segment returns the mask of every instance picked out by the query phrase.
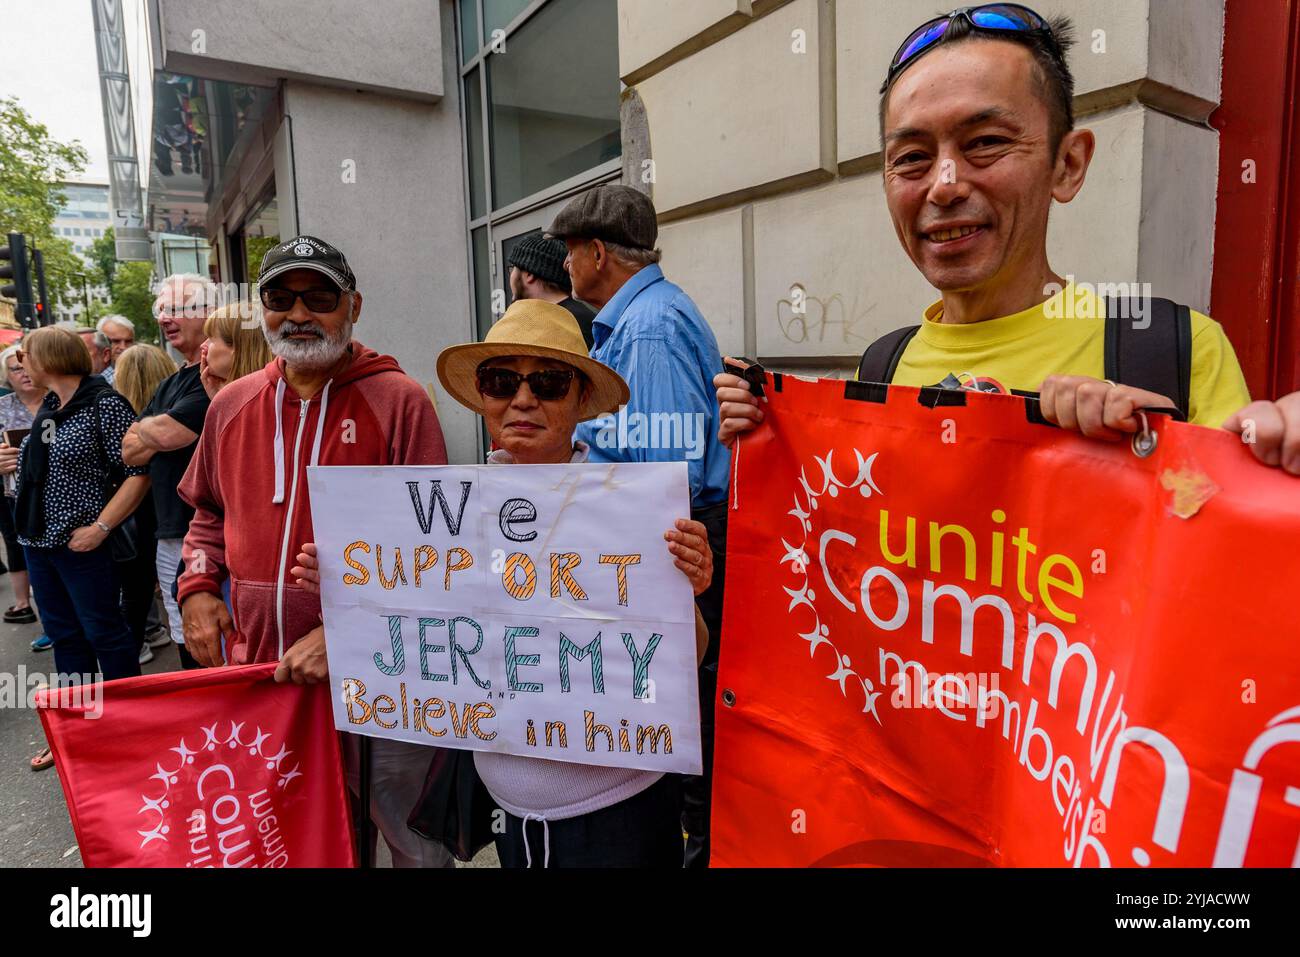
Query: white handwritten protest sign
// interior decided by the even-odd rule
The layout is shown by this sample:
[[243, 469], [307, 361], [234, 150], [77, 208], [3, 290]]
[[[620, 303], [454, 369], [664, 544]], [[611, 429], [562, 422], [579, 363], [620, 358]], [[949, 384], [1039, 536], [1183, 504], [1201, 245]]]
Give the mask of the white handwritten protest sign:
[[336, 725], [340, 730], [454, 748], [495, 751], [571, 762], [699, 774], [701, 764], [693, 599], [689, 582], [674, 566], [662, 534], [690, 512], [686, 466], [675, 463], [414, 467], [312, 467], [309, 480]]

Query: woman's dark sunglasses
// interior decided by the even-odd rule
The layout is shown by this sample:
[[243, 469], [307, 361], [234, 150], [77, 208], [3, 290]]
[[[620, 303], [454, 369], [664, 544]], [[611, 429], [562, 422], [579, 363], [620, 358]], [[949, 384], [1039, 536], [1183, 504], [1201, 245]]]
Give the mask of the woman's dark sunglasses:
[[341, 291], [316, 289], [300, 291], [272, 287], [274, 288], [260, 288], [259, 295], [262, 303], [265, 308], [274, 312], [287, 312], [292, 309], [296, 300], [301, 298], [305, 307], [311, 312], [319, 314], [327, 314], [335, 311], [338, 307]]
[[493, 399], [513, 399], [517, 393], [521, 383], [527, 380], [531, 393], [540, 401], [554, 401], [562, 399], [568, 395], [575, 377], [574, 370], [542, 370], [524, 374], [502, 367], [484, 366], [477, 369], [477, 382], [480, 393]]
[[1019, 4], [995, 3], [962, 8], [927, 22], [912, 32], [899, 48], [892, 60], [887, 80], [887, 86], [920, 55], [940, 42], [952, 23], [963, 18], [975, 31], [985, 33], [1038, 33], [1053, 37], [1050, 24], [1036, 12]]

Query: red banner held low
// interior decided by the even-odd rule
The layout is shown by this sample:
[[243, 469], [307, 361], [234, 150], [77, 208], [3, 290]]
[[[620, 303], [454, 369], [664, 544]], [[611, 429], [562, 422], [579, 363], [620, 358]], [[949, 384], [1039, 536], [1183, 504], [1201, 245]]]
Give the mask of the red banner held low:
[[1031, 421], [1026, 402], [1018, 397], [865, 386], [768, 376], [765, 424], [742, 440], [734, 457], [717, 722], [712, 861], [715, 865], [1088, 866], [1293, 866], [1300, 861], [1300, 697], [1295, 598], [1300, 571], [1300, 481], [1256, 462], [1234, 434], [1152, 418], [1156, 449], [1142, 458], [1129, 442], [1108, 445]]
[[356, 860], [337, 735], [333, 728], [328, 686], [275, 685], [273, 664], [149, 675], [74, 689], [43, 691], [38, 699], [41, 719], [53, 750], [83, 862], [90, 867], [352, 867]]

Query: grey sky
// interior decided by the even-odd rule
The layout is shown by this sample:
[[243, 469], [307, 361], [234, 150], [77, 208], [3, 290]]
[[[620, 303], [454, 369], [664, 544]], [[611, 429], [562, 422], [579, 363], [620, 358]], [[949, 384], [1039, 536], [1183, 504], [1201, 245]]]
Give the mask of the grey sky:
[[91, 0], [0, 0], [3, 22], [0, 32], [0, 95], [16, 97], [29, 114], [48, 127], [54, 137], [64, 142], [78, 139], [91, 157], [81, 178], [107, 181], [105, 137], [100, 103]]

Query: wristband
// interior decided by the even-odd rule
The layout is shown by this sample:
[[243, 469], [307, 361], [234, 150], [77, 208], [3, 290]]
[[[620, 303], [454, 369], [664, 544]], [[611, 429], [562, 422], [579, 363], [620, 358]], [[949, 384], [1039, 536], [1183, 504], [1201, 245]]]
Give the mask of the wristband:
[[101, 529], [106, 535], [112, 533], [112, 528], [103, 522], [98, 520], [96, 520], [93, 524], [97, 527]]

